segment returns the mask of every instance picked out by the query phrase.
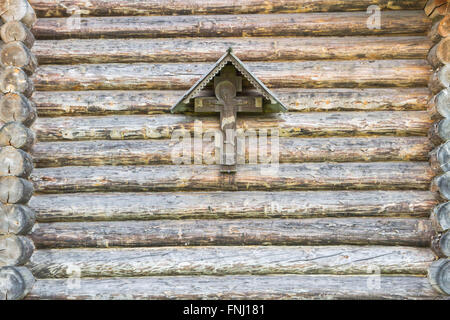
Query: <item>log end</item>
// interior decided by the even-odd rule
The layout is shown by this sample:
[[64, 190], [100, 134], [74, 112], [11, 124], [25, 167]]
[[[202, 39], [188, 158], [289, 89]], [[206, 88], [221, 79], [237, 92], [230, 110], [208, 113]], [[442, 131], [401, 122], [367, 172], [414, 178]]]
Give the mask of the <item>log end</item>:
[[434, 262], [431, 265], [428, 272], [428, 277], [431, 284], [433, 288], [442, 294], [449, 295], [450, 293], [450, 259], [441, 259]]
[[26, 267], [13, 267], [9, 266], [7, 267], [0, 268], [0, 300], [19, 300], [24, 298], [31, 290], [35, 282], [34, 276], [32, 274]]

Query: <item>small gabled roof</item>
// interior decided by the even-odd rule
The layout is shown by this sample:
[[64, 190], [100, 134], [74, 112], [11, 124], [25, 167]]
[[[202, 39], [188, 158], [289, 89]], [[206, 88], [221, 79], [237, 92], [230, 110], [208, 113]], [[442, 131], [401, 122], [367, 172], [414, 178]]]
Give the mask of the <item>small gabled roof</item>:
[[199, 95], [200, 91], [204, 89], [225, 66], [230, 63], [250, 82], [260, 95], [261, 95], [266, 99], [270, 101], [270, 112], [284, 112], [288, 110], [280, 100], [257, 78], [252, 74], [238, 57], [232, 52], [232, 48], [229, 48], [225, 54], [215, 63], [208, 73], [207, 73], [192, 86], [171, 109], [172, 114], [173, 113], [183, 112], [188, 110], [188, 106], [191, 99]]

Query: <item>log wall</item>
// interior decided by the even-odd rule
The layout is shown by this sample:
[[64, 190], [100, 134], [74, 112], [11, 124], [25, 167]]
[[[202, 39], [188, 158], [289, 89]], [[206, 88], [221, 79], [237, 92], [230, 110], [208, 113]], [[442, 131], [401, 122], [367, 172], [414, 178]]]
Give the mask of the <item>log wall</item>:
[[[441, 0], [275, 0], [209, 1], [112, 0], [29, 0], [39, 18], [30, 33], [30, 14], [23, 13], [23, 19], [4, 18], [1, 34], [2, 87], [17, 83], [17, 93], [0, 102], [0, 145], [0, 162], [8, 163], [3, 172], [14, 172], [16, 178], [0, 178], [0, 187], [18, 190], [16, 194], [0, 192], [1, 199], [15, 199], [15, 206], [4, 205], [5, 217], [14, 217], [17, 224], [0, 223], [0, 232], [17, 233], [14, 248], [23, 248], [23, 254], [9, 256], [22, 265], [3, 271], [11, 278], [30, 269], [37, 280], [26, 299], [275, 299], [448, 299], [448, 246], [450, 219], [448, 161], [449, 115], [448, 18]], [[176, 133], [194, 136], [200, 119], [203, 129], [217, 129], [220, 121], [216, 115], [170, 114], [170, 108], [229, 47], [262, 80], [289, 109], [285, 114], [238, 115], [238, 129], [260, 133], [267, 129], [279, 130], [279, 165], [275, 174], [265, 174], [261, 158], [249, 165], [251, 145], [248, 138], [244, 160], [234, 177], [222, 175], [218, 167], [201, 157], [191, 144], [186, 149], [193, 152], [181, 164], [173, 162], [173, 151], [184, 148]], [[25, 249], [31, 242], [24, 236], [29, 230], [36, 249], [33, 255]], [[200, 154], [214, 150], [212, 142], [206, 140]], [[37, 225], [29, 220], [35, 211]], [[27, 206], [32, 187], [36, 192]], [[29, 176], [31, 161], [36, 168]], [[18, 120], [9, 124], [8, 117]]]

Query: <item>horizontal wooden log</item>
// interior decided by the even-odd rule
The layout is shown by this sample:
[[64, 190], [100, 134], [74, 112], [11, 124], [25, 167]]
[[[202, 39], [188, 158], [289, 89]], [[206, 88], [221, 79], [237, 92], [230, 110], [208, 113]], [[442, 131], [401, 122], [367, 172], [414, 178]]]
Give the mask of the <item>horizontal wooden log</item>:
[[439, 120], [445, 118], [450, 118], [450, 88], [449, 90], [448, 88], [441, 91], [437, 94], [433, 96], [428, 105], [428, 111], [433, 120]]
[[110, 17], [80, 18], [80, 23], [68, 23], [67, 18], [40, 18], [32, 30], [37, 39], [94, 38], [121, 38], [140, 37], [155, 38], [178, 37], [240, 37], [263, 36], [338, 36], [361, 35], [390, 34], [423, 34], [430, 28], [431, 22], [422, 10], [416, 11], [388, 11], [380, 12], [380, 26], [367, 27], [370, 14], [363, 12], [282, 14], [260, 15], [231, 15], [199, 16], [170, 16]]
[[[184, 219], [251, 218], [295, 218], [340, 217], [372, 217], [376, 216], [389, 217], [428, 217], [430, 212], [438, 203], [437, 195], [427, 191], [346, 191], [262, 192], [255, 191], [248, 192], [170, 193], [98, 193], [92, 194], [86, 193], [54, 195], [34, 195], [28, 205], [37, 212], [37, 218], [39, 222], [131, 220]], [[439, 213], [440, 221], [446, 215]]]
[[34, 55], [23, 43], [19, 41], [5, 43], [1, 48], [0, 59], [0, 63], [6, 66], [11, 66], [20, 68], [30, 74], [34, 73], [38, 66], [38, 61]]
[[[300, 37], [284, 38], [233, 38], [159, 39], [124, 39], [42, 40], [36, 42], [33, 51], [41, 64], [110, 63], [131, 63], [142, 62], [151, 63], [174, 62], [186, 63], [187, 61], [196, 62], [216, 62], [230, 46], [234, 53], [243, 61], [321, 60], [326, 59], [342, 60], [365, 59], [377, 60], [386, 59], [424, 59], [432, 45], [431, 41], [425, 36], [396, 37], [350, 37], [304, 38]], [[440, 49], [437, 53], [442, 57], [446, 54]]]
[[427, 58], [431, 65], [435, 68], [437, 68], [443, 65], [448, 64], [450, 63], [450, 38], [444, 38], [430, 50], [430, 51]]
[[433, 42], [437, 42], [444, 38], [448, 37], [450, 34], [450, 15], [448, 15], [433, 24], [428, 34], [428, 36]]
[[7, 266], [13, 266], [22, 265], [26, 263], [29, 259], [33, 253], [34, 249], [34, 245], [30, 238], [22, 236], [10, 235], [6, 236], [0, 236], [0, 255], [0, 267]]
[[434, 174], [428, 163], [416, 162], [377, 162], [373, 163], [329, 163], [281, 164], [277, 170], [264, 172], [260, 165], [239, 165], [237, 174], [233, 176], [221, 175], [219, 166], [184, 165], [176, 166], [124, 166], [38, 168], [33, 171], [32, 178], [36, 191], [42, 193], [98, 192], [105, 191], [127, 192], [138, 191], [159, 191], [226, 190], [323, 190], [362, 189], [373, 190], [386, 189], [390, 190], [405, 189], [411, 189], [424, 190], [428, 188]]
[[450, 141], [449, 141], [444, 144], [441, 145], [433, 150], [430, 154], [430, 164], [433, 170], [436, 174], [440, 174], [445, 172], [450, 171]]
[[430, 246], [432, 233], [431, 222], [427, 219], [354, 218], [320, 218], [318, 219], [272, 219], [206, 220], [178, 220], [132, 221], [49, 223], [40, 223], [36, 225], [31, 236], [37, 248], [54, 248], [93, 247], [98, 248], [117, 247], [223, 245], [335, 245], [341, 244], [356, 245], [384, 245], [393, 246], [397, 245], [426, 247]]
[[31, 32], [24, 24], [19, 21], [9, 21], [1, 26], [0, 31], [0, 35], [2, 40], [6, 43], [14, 42], [15, 41], [19, 41], [25, 44], [28, 48], [32, 47], [35, 41], [35, 37]]
[[440, 145], [441, 143], [445, 142], [450, 139], [450, 119], [448, 118], [444, 118], [444, 119], [434, 123], [431, 127], [429, 133], [429, 137], [431, 141], [432, 142], [436, 145]]
[[0, 268], [0, 300], [19, 300], [24, 298], [31, 290], [35, 282], [35, 280], [31, 272], [25, 267], [13, 267], [9, 266]]
[[194, 247], [178, 248], [174, 247], [156, 248], [87, 249], [47, 250], [37, 250], [27, 265], [36, 278], [68, 278], [73, 276], [71, 266], [76, 266], [78, 275], [83, 278], [126, 277], [134, 277], [172, 275], [217, 275], [250, 274], [258, 275], [275, 274], [370, 274], [376, 269], [382, 274], [407, 274], [426, 275], [431, 262], [435, 260], [434, 254], [426, 248], [390, 247], [329, 246], [315, 247], [279, 246], [237, 247], [223, 246], [221, 247]]
[[445, 65], [440, 68], [434, 73], [433, 73], [431, 77], [428, 85], [430, 89], [433, 93], [437, 93], [442, 90], [447, 89], [450, 87], [450, 65]]
[[[33, 99], [37, 105], [38, 112], [40, 117], [83, 115], [141, 114], [149, 114], [168, 113], [173, 106], [185, 92], [168, 90], [160, 91], [147, 91], [143, 90], [135, 91], [128, 90], [124, 91], [112, 91], [102, 90], [100, 91], [38, 91], [33, 94]], [[337, 111], [402, 111], [425, 110], [430, 94], [429, 89], [425, 88], [353, 89], [273, 89], [274, 94], [288, 107], [289, 111], [302, 112]]]
[[432, 248], [436, 255], [440, 257], [449, 257], [450, 255], [450, 231], [445, 231], [447, 232], [440, 233], [436, 236], [433, 239], [432, 244]]
[[1, 17], [4, 22], [15, 21], [20, 21], [30, 28], [34, 25], [37, 19], [36, 14], [34, 10], [27, 0], [4, 0], [0, 7], [0, 13]]
[[429, 270], [428, 277], [433, 288], [438, 292], [442, 294], [450, 295], [450, 275], [449, 277], [450, 271], [450, 259], [441, 259], [432, 263], [432, 264]]
[[434, 208], [431, 215], [431, 219], [433, 224], [434, 229], [438, 231], [438, 232], [442, 232], [447, 230], [450, 229], [450, 202], [446, 202], [439, 205]]
[[[430, 65], [424, 60], [379, 60], [375, 61], [361, 60], [354, 61], [315, 61], [293, 62], [250, 62], [246, 64], [254, 73], [257, 77], [269, 87], [331, 88], [376, 87], [423, 87], [427, 84], [432, 72]], [[43, 91], [86, 90], [138, 90], [147, 89], [184, 90], [189, 88], [210, 69], [211, 65], [207, 63], [187, 64], [172, 63], [164, 64], [121, 64], [112, 64], [48, 65], [41, 66], [33, 77], [36, 89]]]
[[[426, 161], [433, 146], [426, 137], [388, 137], [384, 138], [284, 138], [279, 139], [279, 163], [321, 162], [323, 161], [340, 162], [367, 161]], [[33, 160], [37, 167], [81, 166], [116, 165], [137, 165], [174, 164], [172, 157], [172, 150], [183, 147], [182, 142], [170, 142], [166, 140], [130, 140], [118, 141], [98, 140], [96, 141], [49, 142], [42, 142], [35, 145], [32, 150]], [[437, 154], [439, 160], [432, 169], [437, 169], [448, 160], [442, 151]], [[203, 143], [203, 155], [214, 148], [213, 143]], [[192, 147], [191, 163], [194, 163], [194, 155], [199, 153]], [[245, 157], [248, 164], [249, 149], [247, 144]], [[206, 164], [203, 156], [202, 163]]]
[[10, 176], [0, 177], [0, 201], [6, 204], [26, 204], [32, 196], [33, 190], [33, 184], [29, 181], [21, 178]]
[[34, 132], [19, 122], [10, 122], [2, 126], [0, 130], [0, 147], [12, 146], [18, 149], [26, 150], [30, 150], [36, 139]]
[[24, 96], [20, 94], [13, 93], [9, 93], [0, 97], [0, 120], [6, 123], [9, 122], [16, 121], [20, 122], [26, 126], [31, 126], [36, 119], [37, 115], [36, 108], [35, 104]]
[[435, 192], [439, 191], [439, 192], [444, 199], [449, 200], [450, 200], [450, 172], [447, 172], [433, 179], [433, 181], [431, 187], [431, 191]]
[[[229, 14], [274, 13], [314, 12], [341, 11], [365, 11], [369, 5], [376, 5], [385, 10], [413, 9], [418, 10], [423, 8], [425, 0], [416, 1], [412, 0], [362, 0], [341, 2], [337, 0], [278, 0], [267, 2], [260, 0], [245, 0], [237, 2], [226, 2], [215, 0], [188, 2], [180, 0], [174, 0], [167, 2], [156, 0], [148, 0], [144, 2], [136, 0], [92, 0], [88, 3], [82, 0], [29, 0], [39, 17], [66, 17], [77, 13], [83, 16], [121, 16], [168, 15], [211, 14]], [[75, 7], [80, 9], [75, 11]]]
[[[277, 129], [281, 137], [314, 136], [360, 136], [383, 135], [412, 136], [426, 136], [433, 122], [425, 111], [395, 112], [379, 112], [303, 113], [270, 114], [255, 116], [239, 116], [237, 122], [238, 129], [247, 130]], [[159, 115], [151, 117], [133, 116], [123, 116], [40, 118], [33, 124], [33, 129], [37, 134], [39, 141], [75, 140], [124, 140], [147, 139], [162, 139], [171, 138], [174, 130], [184, 130], [192, 133], [197, 119], [201, 125], [204, 131], [219, 129], [219, 122], [217, 117], [195, 117], [183, 115]]]
[[9, 146], [0, 148], [0, 176], [15, 176], [24, 178], [28, 177], [33, 169], [33, 161], [30, 155], [22, 150]]
[[240, 276], [195, 276], [157, 277], [102, 279], [81, 279], [78, 286], [67, 289], [67, 279], [59, 279], [37, 280], [31, 292], [26, 299], [66, 299], [75, 300], [98, 299], [203, 299], [303, 299], [446, 299], [434, 290], [426, 278], [411, 276], [384, 276], [380, 278], [380, 285], [368, 285], [375, 280], [373, 275], [364, 276], [302, 275], [282, 275], [250, 276], [242, 275]]
[[7, 67], [0, 70], [0, 92], [4, 94], [11, 93], [18, 93], [22, 94], [27, 97], [31, 96], [34, 90], [34, 86], [32, 80], [28, 76], [22, 69], [14, 67]]
[[8, 205], [0, 204], [0, 234], [12, 234], [25, 235], [30, 231], [34, 224], [36, 219], [36, 215], [34, 211], [30, 208], [26, 206], [22, 205]]

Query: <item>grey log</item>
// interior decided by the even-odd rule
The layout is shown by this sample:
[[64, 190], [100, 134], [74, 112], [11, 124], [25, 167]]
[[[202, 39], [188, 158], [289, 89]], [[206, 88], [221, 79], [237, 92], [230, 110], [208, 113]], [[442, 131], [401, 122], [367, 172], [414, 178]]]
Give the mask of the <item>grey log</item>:
[[23, 178], [27, 178], [30, 174], [33, 169], [33, 161], [30, 154], [27, 153], [22, 150], [15, 148], [11, 146], [5, 147], [0, 147], [0, 176], [15, 176]]
[[449, 229], [450, 229], [450, 202], [446, 202], [439, 205], [434, 208], [432, 212], [431, 219], [433, 223], [434, 228], [439, 232], [445, 231]]
[[441, 259], [436, 261], [431, 265], [428, 273], [428, 277], [431, 284], [434, 289], [438, 292], [442, 294], [450, 295], [450, 259]]
[[34, 249], [34, 245], [30, 238], [24, 236], [10, 235], [5, 236], [0, 236], [0, 267], [7, 266], [16, 266], [25, 264], [29, 259], [33, 253]]
[[450, 171], [447, 172], [433, 179], [431, 187], [431, 191], [435, 192], [438, 191], [444, 199], [449, 200], [450, 200]]
[[433, 239], [432, 242], [432, 248], [438, 257], [450, 257], [450, 233], [449, 231], [445, 231], [445, 232], [437, 234]]
[[34, 25], [37, 20], [36, 14], [34, 10], [27, 0], [4, 0], [2, 4], [0, 4], [0, 9], [1, 17], [4, 22], [15, 21], [20, 21], [30, 28]]
[[20, 94], [14, 93], [9, 93], [0, 98], [0, 120], [6, 123], [14, 121], [20, 122], [29, 127], [33, 124], [36, 119], [37, 115], [35, 104], [24, 96]]
[[450, 93], [448, 88], [441, 91], [435, 95], [433, 96], [428, 105], [428, 111], [433, 119], [439, 120], [443, 118], [449, 118], [450, 116]]
[[34, 90], [34, 86], [32, 80], [28, 76], [22, 69], [14, 67], [7, 67], [0, 70], [0, 92], [5, 94], [8, 93], [18, 93], [22, 94], [27, 97], [31, 96]]
[[35, 280], [31, 272], [25, 267], [13, 267], [9, 266], [0, 268], [0, 300], [19, 300], [24, 298], [31, 290], [35, 282]]
[[430, 154], [430, 164], [433, 170], [437, 174], [441, 174], [445, 172], [450, 171], [450, 141], [447, 141], [447, 142], [434, 149]]
[[429, 135], [430, 141], [434, 143], [435, 145], [439, 145], [448, 140], [450, 140], [450, 118], [445, 118], [437, 122], [433, 123], [429, 131]]
[[450, 65], [445, 65], [441, 67], [434, 73], [432, 75], [429, 82], [429, 86], [430, 90], [434, 93], [437, 93], [442, 90], [450, 87]]
[[15, 41], [19, 41], [29, 48], [32, 48], [35, 41], [35, 38], [31, 31], [22, 23], [19, 21], [9, 21], [1, 26], [0, 31], [0, 36], [2, 40], [6, 43], [14, 42]]
[[1, 49], [0, 56], [0, 63], [6, 66], [10, 66], [20, 68], [27, 72], [29, 75], [33, 74], [36, 70], [38, 66], [38, 61], [34, 55], [23, 43], [19, 41], [15, 41], [4, 44]]
[[0, 201], [4, 203], [11, 204], [26, 204], [32, 196], [33, 190], [33, 185], [30, 181], [20, 178], [12, 176], [7, 176], [3, 177], [0, 177]]
[[22, 205], [7, 205], [0, 203], [0, 234], [11, 234], [24, 235], [31, 231], [36, 219], [36, 214], [30, 207]]
[[19, 149], [26, 150], [30, 150], [34, 143], [36, 139], [34, 132], [19, 122], [9, 122], [4, 125], [0, 130], [0, 147], [11, 146]]

